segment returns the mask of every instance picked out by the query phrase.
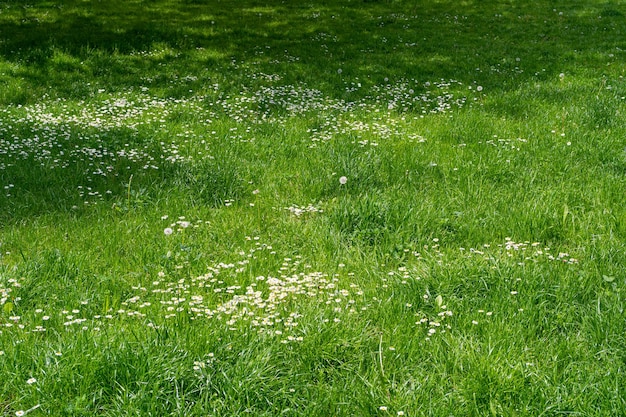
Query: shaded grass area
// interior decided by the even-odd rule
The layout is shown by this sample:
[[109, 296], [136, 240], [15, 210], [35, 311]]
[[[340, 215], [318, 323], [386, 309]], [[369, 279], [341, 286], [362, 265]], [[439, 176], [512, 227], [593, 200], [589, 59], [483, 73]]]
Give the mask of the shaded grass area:
[[[153, 77], [164, 94], [186, 94], [167, 84], [176, 74], [191, 73], [200, 77], [198, 88], [206, 78], [218, 76], [236, 90], [241, 83], [241, 73], [235, 70], [237, 65], [254, 66], [265, 72], [284, 71], [287, 82], [313, 81], [328, 94], [338, 94], [342, 90], [335, 88], [338, 68], [344, 70], [343, 76], [373, 82], [415, 74], [425, 77], [457, 78], [467, 84], [476, 82], [491, 89], [516, 89], [521, 80], [551, 78], [575, 63], [584, 63], [575, 70], [593, 74], [607, 71], [624, 53], [621, 5], [595, 2], [574, 2], [560, 7], [502, 2], [489, 3], [488, 7], [472, 3], [460, 5], [456, 2], [402, 3], [369, 2], [287, 4], [200, 2], [189, 4], [133, 1], [129, 2], [85, 3], [5, 2], [3, 6], [0, 53], [4, 56], [5, 80], [11, 88], [5, 88], [4, 102], [36, 100], [43, 93], [64, 97], [83, 97], [95, 88], [123, 89], [136, 85], [138, 77]], [[513, 83], [507, 72], [522, 69]]]

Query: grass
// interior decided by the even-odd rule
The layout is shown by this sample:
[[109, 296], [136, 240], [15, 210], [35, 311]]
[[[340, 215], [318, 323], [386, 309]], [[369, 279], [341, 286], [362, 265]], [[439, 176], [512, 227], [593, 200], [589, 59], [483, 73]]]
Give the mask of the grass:
[[0, 416], [141, 416], [452, 416], [616, 416], [626, 409], [624, 292], [626, 156], [624, 2], [576, 1], [554, 2], [350, 1], [289, 2], [164, 0], [55, 3], [36, 1], [0, 1]]

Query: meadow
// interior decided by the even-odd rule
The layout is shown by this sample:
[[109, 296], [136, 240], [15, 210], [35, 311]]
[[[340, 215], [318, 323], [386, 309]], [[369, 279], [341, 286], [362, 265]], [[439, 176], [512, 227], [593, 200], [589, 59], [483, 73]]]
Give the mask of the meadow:
[[271, 0], [122, 0], [92, 1], [0, 0], [0, 416], [617, 416], [626, 414], [626, 203], [626, 5], [624, 1], [579, 0], [518, 2], [507, 0], [326, 0], [299, 2]]

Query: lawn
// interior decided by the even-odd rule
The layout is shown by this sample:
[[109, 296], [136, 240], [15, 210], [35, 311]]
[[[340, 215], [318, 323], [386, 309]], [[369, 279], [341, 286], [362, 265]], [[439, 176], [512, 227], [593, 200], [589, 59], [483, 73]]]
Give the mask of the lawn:
[[63, 0], [0, 0], [0, 416], [614, 416], [626, 414], [626, 31], [626, 1], [566, 0], [562, 1], [326, 0], [304, 2], [269, 0]]

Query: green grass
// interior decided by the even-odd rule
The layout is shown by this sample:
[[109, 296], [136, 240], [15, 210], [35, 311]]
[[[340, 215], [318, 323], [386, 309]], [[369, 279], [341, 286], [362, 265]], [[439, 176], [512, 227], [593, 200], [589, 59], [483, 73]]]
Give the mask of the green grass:
[[299, 2], [169, 0], [88, 2], [0, 1], [0, 415], [101, 416], [560, 416], [617, 416], [626, 411], [626, 324], [624, 311], [626, 248], [626, 79], [625, 3], [569, 0], [564, 2], [350, 0]]

